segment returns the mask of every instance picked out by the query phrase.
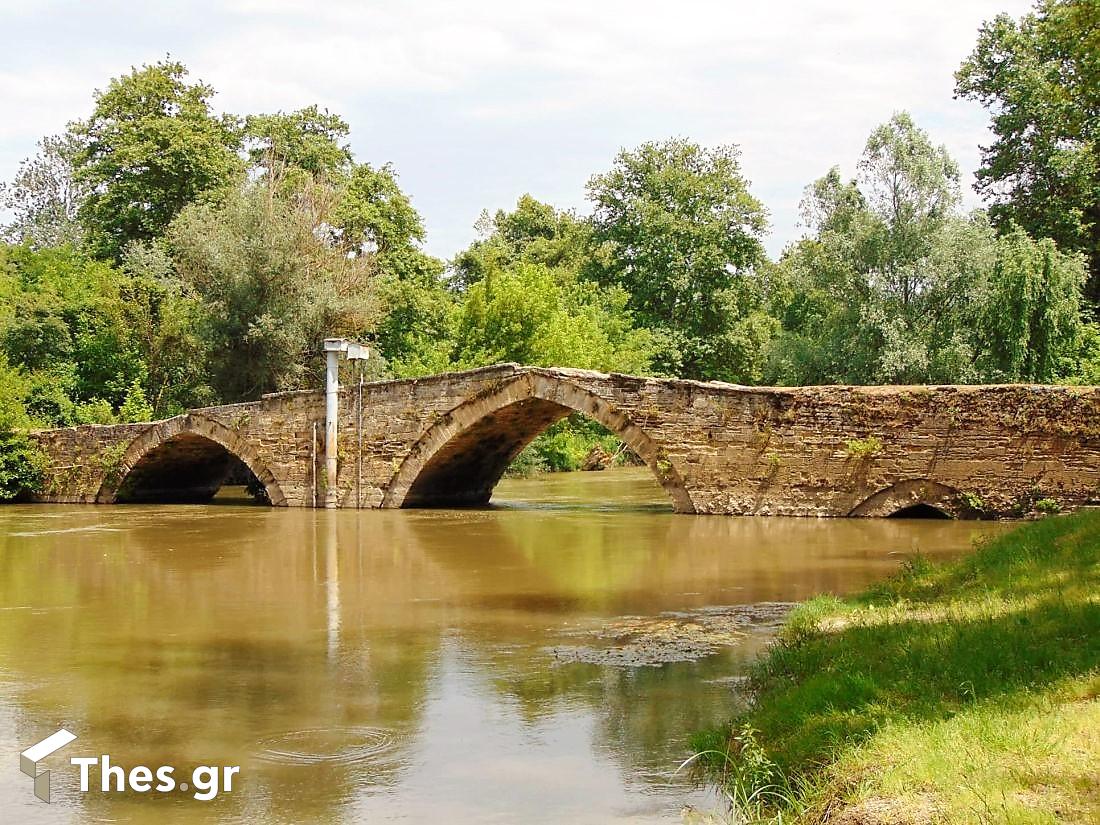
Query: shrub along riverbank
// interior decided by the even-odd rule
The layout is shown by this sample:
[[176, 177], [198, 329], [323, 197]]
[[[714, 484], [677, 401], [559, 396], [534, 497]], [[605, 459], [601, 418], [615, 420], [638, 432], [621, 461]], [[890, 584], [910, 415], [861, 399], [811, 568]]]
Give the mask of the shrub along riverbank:
[[890, 581], [850, 599], [822, 597], [802, 605], [791, 615], [778, 640], [749, 676], [747, 709], [726, 728], [696, 736], [699, 761], [731, 794], [736, 822], [871, 823], [1100, 823], [1100, 512], [1090, 511], [1033, 522], [981, 544], [971, 556], [953, 563], [935, 566], [916, 558]]

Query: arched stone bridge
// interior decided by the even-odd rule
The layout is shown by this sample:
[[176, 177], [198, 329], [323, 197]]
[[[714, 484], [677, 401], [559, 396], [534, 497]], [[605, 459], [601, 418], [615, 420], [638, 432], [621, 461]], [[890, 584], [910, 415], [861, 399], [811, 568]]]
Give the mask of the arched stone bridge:
[[[544, 428], [572, 412], [584, 413], [616, 434], [645, 461], [679, 513], [885, 516], [929, 507], [955, 517], [1006, 516], [1038, 509], [1070, 508], [1100, 501], [1100, 389], [1039, 386], [967, 386], [755, 388], [719, 383], [656, 379], [573, 370], [501, 365], [419, 379], [369, 383], [363, 388], [361, 432], [356, 411], [357, 387], [342, 390], [337, 495], [339, 507], [398, 507], [484, 504], [514, 456]], [[228, 477], [240, 477], [248, 468], [276, 506], [322, 506], [325, 499], [323, 445], [325, 404], [322, 392], [302, 391], [267, 395], [261, 401], [200, 409], [160, 422], [47, 430], [34, 434], [51, 461], [39, 500], [57, 502], [195, 501], [208, 499]]]

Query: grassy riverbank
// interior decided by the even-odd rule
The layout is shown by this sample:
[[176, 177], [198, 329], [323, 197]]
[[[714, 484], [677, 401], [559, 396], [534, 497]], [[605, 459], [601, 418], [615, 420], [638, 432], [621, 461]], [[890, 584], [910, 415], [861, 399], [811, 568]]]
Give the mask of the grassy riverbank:
[[696, 737], [701, 762], [722, 783], [736, 803], [734, 821], [825, 823], [1100, 823], [1100, 512], [1086, 512], [1029, 523], [986, 543], [959, 562], [935, 567], [917, 558], [898, 577], [850, 599], [817, 598], [793, 612], [778, 641], [751, 673], [748, 708], [725, 729]]

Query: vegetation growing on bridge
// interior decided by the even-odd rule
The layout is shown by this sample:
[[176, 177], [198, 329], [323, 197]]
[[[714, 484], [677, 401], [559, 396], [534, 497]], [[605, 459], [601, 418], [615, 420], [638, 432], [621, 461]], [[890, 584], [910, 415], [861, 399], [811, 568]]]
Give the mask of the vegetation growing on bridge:
[[996, 538], [959, 562], [936, 566], [916, 558], [894, 579], [851, 599], [818, 597], [792, 613], [776, 644], [754, 668], [749, 682], [750, 704], [727, 728], [696, 737], [702, 761], [727, 789], [746, 822], [1096, 822], [1100, 815], [1096, 770], [1100, 754], [1100, 512], [1089, 511], [1034, 522]]
[[[567, 213], [525, 194], [512, 210], [482, 215], [479, 239], [445, 263], [423, 252], [424, 225], [389, 165], [356, 160], [348, 146], [349, 124], [313, 105], [290, 113], [237, 115], [214, 112], [211, 86], [191, 80], [184, 64], [169, 60], [135, 69], [96, 93], [91, 115], [43, 142], [2, 195], [12, 217], [0, 248], [0, 372], [18, 387], [29, 419], [43, 425], [140, 420], [206, 404], [234, 402], [320, 381], [319, 344], [327, 334], [371, 340], [380, 354], [368, 376], [411, 376], [505, 361], [752, 383], [1097, 382], [1100, 377], [1100, 333], [1093, 321], [1097, 292], [1095, 101], [1073, 86], [1091, 71], [1081, 34], [1089, 32], [1089, 4], [1076, 0], [1041, 0], [1037, 17], [989, 24], [959, 74], [958, 92], [993, 109], [997, 141], [987, 152], [978, 187], [993, 199], [991, 213], [963, 211], [957, 163], [905, 113], [897, 114], [870, 134], [853, 180], [833, 168], [808, 186], [803, 207], [808, 233], [772, 262], [763, 251], [768, 211], [751, 193], [736, 145], [704, 147], [683, 139], [655, 141], [621, 153], [587, 184], [591, 214]], [[535, 442], [536, 464], [569, 466], [552, 455], [566, 437], [558, 433]], [[1054, 52], [1067, 71], [1045, 75], [1026, 68]], [[597, 438], [575, 428], [572, 437]]]

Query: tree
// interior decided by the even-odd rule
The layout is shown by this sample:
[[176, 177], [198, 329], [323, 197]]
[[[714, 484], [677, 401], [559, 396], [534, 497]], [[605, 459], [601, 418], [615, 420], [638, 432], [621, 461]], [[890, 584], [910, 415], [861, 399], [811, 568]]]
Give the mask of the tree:
[[31, 387], [25, 376], [0, 357], [0, 501], [10, 501], [38, 488], [41, 482], [45, 465], [45, 456], [37, 446], [30, 441], [26, 434], [32, 423], [26, 412], [26, 400]]
[[570, 212], [557, 210], [549, 204], [540, 202], [529, 194], [523, 194], [512, 211], [499, 210], [492, 216], [485, 210], [475, 226], [480, 236], [470, 247], [456, 255], [453, 265], [453, 283], [456, 288], [463, 289], [477, 282], [495, 269], [523, 261], [551, 267], [566, 267], [579, 272], [587, 261], [591, 250], [589, 225]]
[[345, 185], [340, 188], [330, 219], [338, 234], [338, 241], [342, 248], [354, 255], [374, 254], [381, 260], [395, 260], [416, 250], [416, 244], [423, 241], [425, 234], [421, 218], [398, 184], [394, 170], [387, 164], [377, 169], [363, 162], [354, 166]]
[[240, 129], [234, 117], [214, 116], [209, 102], [214, 90], [204, 83], [187, 84], [184, 64], [166, 60], [112, 80], [105, 91], [96, 93], [95, 109], [87, 121], [72, 124], [71, 131], [82, 147], [74, 158], [74, 180], [89, 191], [79, 211], [92, 250], [99, 256], [120, 261], [128, 242], [145, 241], [161, 237], [174, 217], [188, 204], [216, 196], [239, 177], [244, 165], [237, 153], [240, 143]]
[[522, 262], [500, 270], [473, 285], [465, 294], [456, 331], [455, 361], [465, 367], [512, 361], [524, 364], [548, 366], [567, 366], [608, 371], [645, 372], [652, 356], [653, 338], [647, 330], [635, 329], [627, 305], [629, 298], [622, 288], [606, 288], [572, 277], [567, 271], [533, 263]]
[[350, 127], [340, 116], [312, 105], [293, 112], [248, 116], [245, 120], [245, 143], [251, 167], [268, 176], [282, 178], [293, 187], [302, 185], [293, 174], [294, 169], [306, 174], [317, 181], [345, 176], [353, 161], [347, 141]]
[[1018, 228], [999, 239], [985, 212], [962, 214], [958, 206], [957, 168], [942, 147], [936, 147], [906, 114], [898, 114], [871, 135], [859, 166], [860, 180], [844, 183], [836, 168], [808, 188], [802, 211], [812, 234], [787, 249], [773, 278], [772, 306], [784, 329], [769, 345], [765, 378], [780, 383], [969, 383], [985, 381], [1051, 381], [1073, 373], [1082, 333], [1077, 290], [1082, 266], [1075, 256], [1060, 254], [1051, 241], [1035, 241]]
[[[209, 383], [207, 372], [209, 345], [203, 334], [203, 323], [207, 310], [198, 298], [179, 277], [165, 242], [156, 241], [143, 244], [131, 243], [125, 251], [122, 267], [127, 276], [123, 286], [126, 325], [131, 334], [132, 345], [140, 355], [144, 370], [144, 379], [139, 386], [155, 417], [169, 417], [190, 408], [216, 403], [217, 398]], [[138, 413], [125, 408], [128, 401], [140, 407], [141, 399], [131, 384], [118, 413], [125, 421]]]
[[1024, 381], [1049, 383], [1074, 374], [1082, 331], [1081, 322], [1080, 290], [1086, 276], [1082, 256], [1062, 254], [1051, 239], [1035, 241], [1018, 226], [997, 240], [997, 257], [987, 296], [981, 311], [979, 328], [986, 339], [982, 348], [983, 376], [995, 381]]
[[278, 181], [258, 181], [229, 194], [222, 205], [194, 204], [186, 208], [169, 229], [168, 238], [180, 280], [201, 302], [211, 384], [222, 403], [253, 399], [265, 392], [297, 388], [310, 380], [320, 380], [322, 339], [331, 336], [363, 337], [375, 324], [378, 309], [373, 286], [375, 269], [371, 258], [351, 258], [328, 242], [318, 223], [313, 207], [303, 207], [297, 198], [281, 196]]
[[33, 416], [47, 424], [71, 424], [78, 405], [102, 400], [110, 410], [120, 405], [133, 381], [144, 376], [144, 364], [132, 336], [131, 310], [125, 288], [127, 276], [106, 262], [98, 261], [71, 247], [36, 249], [20, 246], [0, 249], [0, 268], [6, 269], [2, 288], [6, 298], [0, 318], [0, 344], [9, 363], [24, 372], [32, 388], [27, 401]]
[[878, 273], [888, 291], [906, 308], [928, 287], [933, 276], [927, 265], [931, 259], [932, 240], [953, 214], [960, 199], [958, 166], [950, 157], [945, 146], [934, 146], [925, 132], [917, 127], [908, 113], [900, 112], [873, 131], [867, 142], [859, 164], [863, 201], [880, 222]]
[[1017, 20], [1003, 14], [982, 26], [975, 49], [956, 74], [956, 95], [975, 100], [991, 111], [994, 141], [983, 149], [976, 187], [991, 203], [990, 212], [996, 225], [1004, 232], [1017, 224], [1035, 238], [1052, 238], [1063, 251], [1081, 251], [1088, 257], [1090, 274], [1085, 293], [1094, 304], [1100, 300], [1100, 59], [1100, 5], [1093, 0], [1039, 0], [1035, 12]]
[[460, 308], [459, 299], [441, 279], [442, 265], [433, 271], [426, 272], [419, 279], [390, 274], [383, 275], [377, 283], [382, 307], [381, 316], [373, 336], [394, 377], [415, 377], [447, 371], [456, 367], [453, 360], [456, 328]]
[[523, 195], [511, 211], [499, 210], [491, 219], [486, 212], [479, 222], [480, 238], [455, 258], [452, 286], [459, 292], [453, 360], [466, 367], [503, 361], [629, 372], [648, 371], [655, 348], [655, 337], [649, 330], [636, 329], [627, 291], [617, 285], [603, 286], [583, 277], [582, 268], [588, 258], [588, 226], [573, 215]]
[[612, 170], [589, 180], [588, 193], [595, 206], [591, 221], [595, 252], [587, 273], [601, 284], [622, 286], [630, 296], [629, 305], [640, 325], [659, 331], [668, 345], [655, 364], [661, 371], [686, 377], [752, 381], [757, 352], [767, 332], [767, 319], [758, 313], [761, 295], [753, 271], [765, 259], [760, 239], [766, 227], [766, 211], [750, 193], [739, 166], [739, 150], [731, 145], [708, 149], [683, 140], [670, 140], [619, 153]]
[[83, 238], [83, 231], [78, 221], [78, 211], [87, 193], [86, 188], [73, 179], [73, 161], [80, 148], [79, 142], [70, 134], [42, 138], [37, 155], [22, 162], [11, 185], [0, 186], [0, 203], [14, 213], [14, 218], [0, 233], [0, 238], [13, 243], [26, 243], [38, 248], [80, 244]]

